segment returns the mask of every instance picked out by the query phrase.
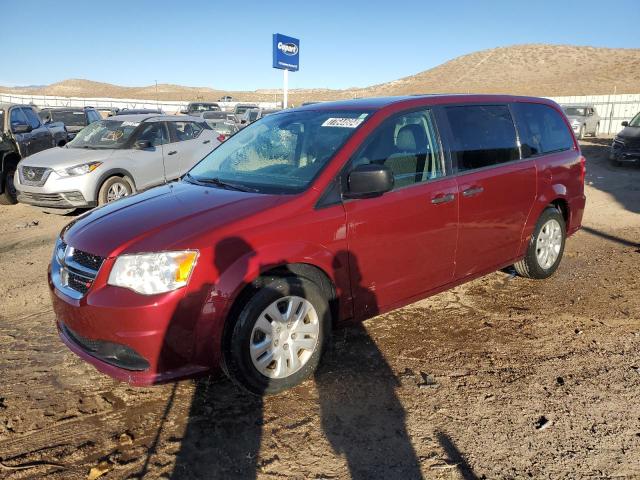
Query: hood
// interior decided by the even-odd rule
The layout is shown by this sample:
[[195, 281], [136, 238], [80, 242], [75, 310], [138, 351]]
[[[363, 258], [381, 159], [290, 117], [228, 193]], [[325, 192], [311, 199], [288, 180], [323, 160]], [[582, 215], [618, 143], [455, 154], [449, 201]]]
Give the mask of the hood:
[[200, 233], [210, 233], [216, 229], [260, 212], [287, 201], [287, 195], [269, 195], [227, 190], [213, 187], [193, 185], [186, 182], [174, 182], [112, 203], [84, 214], [67, 226], [63, 232], [65, 242], [80, 250], [105, 257], [114, 256], [124, 252], [160, 251], [175, 248], [203, 248], [197, 243]]
[[117, 150], [109, 149], [94, 149], [55, 147], [31, 155], [21, 160], [20, 165], [24, 166], [47, 167], [54, 169], [61, 169], [93, 161], [103, 161], [110, 157]]
[[640, 139], [640, 127], [630, 127], [628, 126], [623, 128], [617, 135], [618, 137], [626, 139]]

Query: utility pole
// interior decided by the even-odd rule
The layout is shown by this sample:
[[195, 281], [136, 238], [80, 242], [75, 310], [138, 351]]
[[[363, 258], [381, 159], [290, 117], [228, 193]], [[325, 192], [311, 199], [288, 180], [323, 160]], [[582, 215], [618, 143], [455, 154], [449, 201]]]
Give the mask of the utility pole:
[[158, 91], [158, 84], [157, 80], [155, 80], [155, 84], [156, 102], [156, 106], [157, 108], [159, 104]]

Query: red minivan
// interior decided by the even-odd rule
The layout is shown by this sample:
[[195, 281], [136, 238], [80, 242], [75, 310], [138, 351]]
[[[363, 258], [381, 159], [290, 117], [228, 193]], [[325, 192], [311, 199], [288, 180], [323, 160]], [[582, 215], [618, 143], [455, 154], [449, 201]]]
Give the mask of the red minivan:
[[566, 238], [580, 228], [585, 202], [583, 188], [586, 163], [563, 112], [556, 103], [545, 99], [494, 95], [437, 95], [366, 99], [315, 104], [263, 117], [216, 148], [180, 180], [115, 202], [81, 216], [64, 228], [56, 243], [49, 271], [49, 281], [60, 336], [70, 349], [108, 375], [141, 386], [192, 376], [221, 367], [233, 381], [255, 394], [275, 393], [299, 383], [315, 371], [333, 325], [370, 318], [510, 265], [522, 276], [541, 279], [551, 276], [560, 263]]

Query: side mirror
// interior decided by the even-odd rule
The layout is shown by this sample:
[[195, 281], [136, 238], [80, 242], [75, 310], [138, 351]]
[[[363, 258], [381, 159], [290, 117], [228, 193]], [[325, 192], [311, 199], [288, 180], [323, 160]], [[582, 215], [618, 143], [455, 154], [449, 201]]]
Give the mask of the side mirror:
[[32, 127], [30, 125], [26, 124], [14, 124], [13, 123], [12, 128], [13, 133], [19, 134], [31, 132], [32, 131]]
[[348, 189], [345, 195], [348, 198], [368, 198], [378, 196], [393, 189], [394, 185], [394, 179], [392, 171], [387, 166], [372, 164], [364, 164], [356, 167], [349, 173], [348, 180]]
[[621, 124], [622, 126], [627, 127], [629, 126], [629, 122], [627, 121], [623, 121]]
[[137, 140], [134, 144], [134, 148], [142, 150], [150, 148], [152, 145], [150, 141], [148, 140]]

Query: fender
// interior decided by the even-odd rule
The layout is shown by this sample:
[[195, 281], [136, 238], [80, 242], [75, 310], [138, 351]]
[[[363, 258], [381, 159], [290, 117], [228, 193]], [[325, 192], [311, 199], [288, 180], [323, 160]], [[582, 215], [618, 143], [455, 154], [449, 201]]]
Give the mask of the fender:
[[[263, 274], [278, 267], [294, 264], [301, 264], [314, 267], [322, 272], [333, 283], [338, 305], [337, 320], [352, 317], [351, 291], [349, 277], [349, 268], [344, 259], [340, 259], [331, 251], [322, 245], [305, 242], [299, 242], [272, 244], [254, 251], [248, 243], [239, 237], [232, 237], [218, 243], [215, 248], [202, 253], [197, 262], [211, 262], [218, 271], [218, 278], [211, 283], [211, 279], [204, 278], [205, 273], [191, 279], [197, 281], [189, 289], [207, 292], [202, 300], [202, 307], [194, 338], [210, 338], [214, 341], [200, 348], [196, 347], [195, 361], [199, 364], [210, 364], [214, 351], [222, 351], [217, 346], [221, 345], [227, 319], [234, 304], [246, 287], [254, 282]], [[228, 264], [223, 264], [224, 260], [216, 260], [215, 249], [223, 249], [228, 252], [234, 250], [240, 254]]]

